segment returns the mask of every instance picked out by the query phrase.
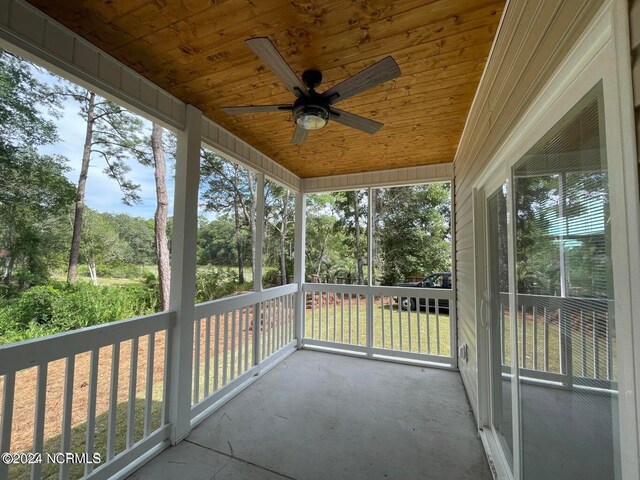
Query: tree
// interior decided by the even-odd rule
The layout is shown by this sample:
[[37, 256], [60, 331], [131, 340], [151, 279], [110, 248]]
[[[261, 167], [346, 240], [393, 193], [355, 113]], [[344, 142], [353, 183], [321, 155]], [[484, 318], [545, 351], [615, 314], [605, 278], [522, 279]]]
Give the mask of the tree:
[[358, 191], [353, 191], [339, 192], [335, 193], [335, 201], [334, 206], [335, 212], [339, 215], [339, 219], [335, 226], [336, 229], [344, 229], [348, 234], [347, 238], [348, 245], [352, 247], [354, 256], [356, 263], [356, 279], [358, 284], [364, 284], [364, 275], [365, 253], [367, 252], [366, 241], [362, 237], [364, 228], [366, 232], [366, 226], [367, 211], [365, 203], [366, 193], [363, 189]]
[[167, 310], [169, 306], [170, 278], [170, 265], [167, 232], [168, 208], [168, 200], [166, 182], [166, 168], [165, 151], [163, 141], [163, 128], [156, 124], [153, 124], [151, 138], [151, 146], [153, 154], [154, 174], [156, 193], [156, 210], [154, 216], [155, 241], [158, 275], [160, 291], [160, 302], [163, 310]]
[[256, 244], [254, 236], [255, 228], [255, 213], [256, 181], [254, 175], [247, 170], [211, 152], [203, 150], [201, 154], [201, 175], [203, 191], [201, 193], [204, 208], [211, 212], [230, 215], [233, 219], [235, 227], [235, 239], [237, 255], [238, 278], [240, 283], [244, 283], [245, 242], [247, 235], [251, 240], [252, 253]]
[[85, 224], [83, 231], [80, 254], [87, 265], [93, 285], [98, 285], [97, 265], [116, 261], [121, 262], [125, 260], [127, 253], [127, 244], [118, 234], [117, 230], [110, 224], [108, 215], [99, 213], [87, 208], [85, 212]]
[[120, 238], [126, 242], [127, 246], [123, 261], [129, 264], [144, 265], [156, 262], [156, 254], [154, 244], [154, 224], [153, 220], [146, 219], [139, 217], [133, 217], [128, 214], [116, 214], [104, 213], [103, 215], [110, 225], [118, 234]]
[[235, 223], [228, 215], [223, 215], [209, 222], [205, 219], [201, 219], [198, 229], [198, 252], [197, 257], [199, 266], [200, 265], [232, 266], [237, 263], [237, 252], [234, 238], [235, 234]]
[[36, 79], [33, 74], [35, 66], [0, 49], [0, 248], [3, 264], [2, 281], [11, 284], [17, 267], [21, 267], [21, 289], [42, 281], [49, 275], [47, 259], [53, 255], [53, 248], [59, 240], [59, 214], [72, 200], [73, 188], [64, 175], [67, 169], [65, 157], [41, 155], [36, 150], [37, 146], [54, 143], [57, 139], [55, 124], [43, 114], [58, 115], [59, 102], [52, 89]]
[[139, 186], [129, 181], [125, 176], [131, 168], [125, 163], [129, 155], [143, 156], [147, 153], [139, 149], [144, 142], [140, 135], [143, 128], [142, 121], [128, 112], [123, 108], [80, 87], [74, 86], [61, 89], [58, 95], [71, 97], [80, 103], [82, 116], [86, 122], [85, 136], [80, 173], [77, 186], [74, 215], [73, 229], [69, 259], [67, 281], [72, 284], [76, 282], [85, 202], [86, 186], [91, 160], [96, 157], [102, 160], [105, 165], [104, 173], [117, 182], [123, 195], [122, 201], [128, 205], [139, 202], [137, 191]]
[[[270, 181], [266, 183], [265, 203], [265, 215], [267, 222], [267, 238], [264, 244], [269, 244], [273, 243], [277, 245], [273, 250], [277, 257], [276, 261], [279, 266], [280, 273], [283, 285], [287, 280], [287, 263], [291, 256], [290, 252], [287, 252], [287, 241], [291, 242], [293, 232], [291, 229], [294, 211], [293, 198], [289, 190], [273, 182]], [[266, 250], [271, 251], [271, 245], [266, 245]]]
[[450, 184], [443, 183], [381, 189], [377, 190], [376, 211], [376, 237], [378, 262], [382, 267], [382, 281], [388, 285], [394, 285], [412, 276], [420, 276], [437, 271], [443, 271], [451, 268]]

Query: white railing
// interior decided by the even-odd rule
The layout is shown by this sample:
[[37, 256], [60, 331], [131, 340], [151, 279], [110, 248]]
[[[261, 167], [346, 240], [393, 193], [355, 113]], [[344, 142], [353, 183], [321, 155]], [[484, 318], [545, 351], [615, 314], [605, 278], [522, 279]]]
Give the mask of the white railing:
[[[168, 357], [171, 329], [176, 316], [171, 311], [82, 329], [47, 337], [0, 346], [1, 411], [0, 424], [0, 452], [31, 452], [43, 459], [30, 465], [0, 463], [0, 478], [26, 478], [57, 477], [61, 479], [84, 477], [94, 479], [109, 478], [158, 445], [168, 445], [169, 432], [168, 417]], [[84, 454], [86, 463], [72, 465], [69, 461], [58, 464], [47, 461], [45, 454], [57, 452]], [[49, 394], [58, 391], [56, 385], [64, 384], [62, 398]], [[100, 462], [93, 463], [94, 453], [100, 456]]]
[[255, 376], [269, 361], [283, 351], [292, 349], [295, 345], [295, 317], [294, 313], [295, 299], [298, 289], [298, 284], [290, 284], [258, 292], [254, 292], [216, 300], [196, 305], [193, 347], [192, 420], [200, 416], [227, 394], [236, 388], [244, 386], [245, 381]]
[[[518, 340], [518, 364], [521, 369], [521, 376], [535, 380], [553, 381], [568, 386], [574, 385], [598, 388], [611, 388], [615, 386], [616, 374], [615, 358], [613, 354], [614, 324], [609, 313], [613, 306], [613, 301], [605, 299], [517, 294]], [[499, 309], [500, 315], [501, 354], [504, 372], [508, 373], [511, 360], [511, 340], [510, 336], [509, 293], [501, 293]]]
[[334, 349], [374, 357], [385, 357], [434, 363], [446, 366], [455, 366], [455, 304], [453, 291], [448, 289], [397, 287], [305, 283], [303, 287], [306, 309], [304, 317], [303, 344], [307, 347]]

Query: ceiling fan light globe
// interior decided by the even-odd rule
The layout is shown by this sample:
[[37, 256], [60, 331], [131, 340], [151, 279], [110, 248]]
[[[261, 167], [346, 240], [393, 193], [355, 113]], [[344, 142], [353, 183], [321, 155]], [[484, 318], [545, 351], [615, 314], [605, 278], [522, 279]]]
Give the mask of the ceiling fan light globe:
[[296, 123], [298, 126], [307, 130], [317, 130], [322, 128], [326, 125], [327, 121], [326, 119], [321, 117], [314, 114], [302, 114], [296, 119]]
[[304, 104], [294, 107], [293, 115], [296, 125], [306, 130], [317, 130], [322, 128], [327, 124], [329, 116], [328, 109], [315, 105]]

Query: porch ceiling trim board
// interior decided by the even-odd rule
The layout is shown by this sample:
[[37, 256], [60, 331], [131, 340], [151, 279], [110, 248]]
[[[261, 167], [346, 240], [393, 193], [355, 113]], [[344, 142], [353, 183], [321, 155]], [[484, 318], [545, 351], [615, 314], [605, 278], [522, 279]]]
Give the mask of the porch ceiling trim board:
[[[98, 93], [108, 99], [123, 105], [130, 110], [175, 132], [185, 128], [186, 104], [133, 70], [36, 8], [22, 0], [2, 0], [0, 4], [0, 47], [16, 53], [38, 64], [43, 64], [53, 72]], [[239, 138], [206, 117], [203, 121], [203, 143], [249, 168], [266, 174], [294, 191], [299, 191], [301, 186], [300, 178]]]
[[365, 188], [400, 186], [432, 182], [444, 182], [453, 180], [454, 167], [453, 163], [437, 164], [360, 173], [317, 177], [303, 179], [304, 193], [314, 193], [326, 191], [345, 190], [351, 190]]
[[[603, 4], [604, 0], [586, 0], [582, 2], [564, 2], [560, 0], [542, 0], [535, 2], [524, 0], [509, 0], [470, 110], [454, 161], [455, 188], [454, 203], [456, 214], [456, 239], [473, 238], [472, 184], [482, 172], [495, 153], [515, 129], [518, 122]], [[468, 344], [468, 361], [458, 363], [477, 421], [478, 409], [476, 327], [478, 321], [474, 290], [474, 250], [472, 242], [457, 241], [456, 246], [456, 262], [458, 327], [459, 344]]]

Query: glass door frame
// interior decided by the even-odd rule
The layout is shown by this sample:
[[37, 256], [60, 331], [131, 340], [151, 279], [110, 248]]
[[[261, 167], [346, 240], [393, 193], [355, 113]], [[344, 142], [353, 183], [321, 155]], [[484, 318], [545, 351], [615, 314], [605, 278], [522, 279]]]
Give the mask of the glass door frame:
[[[488, 257], [487, 200], [503, 183], [507, 183], [508, 246], [510, 312], [516, 312], [516, 294], [513, 179], [513, 168], [517, 161], [594, 87], [602, 83], [606, 151], [611, 188], [610, 196], [612, 231], [612, 260], [614, 275], [617, 342], [619, 370], [619, 428], [622, 462], [622, 478], [640, 480], [639, 455], [640, 433], [638, 427], [640, 379], [635, 379], [640, 373], [640, 333], [631, 326], [634, 314], [640, 319], [640, 300], [631, 293], [640, 290], [640, 273], [631, 266], [639, 257], [638, 236], [640, 217], [638, 202], [637, 158], [635, 148], [633, 112], [620, 107], [629, 96], [620, 77], [626, 73], [620, 66], [619, 51], [624, 50], [614, 36], [614, 25], [621, 15], [617, 10], [619, 4], [605, 5], [591, 26], [512, 132], [474, 184], [474, 246], [476, 250], [476, 326], [478, 349], [479, 428], [485, 446], [492, 457], [500, 478], [519, 480], [523, 479], [522, 466], [521, 415], [519, 403], [517, 353], [512, 352], [512, 368], [513, 474], [509, 470], [505, 453], [492, 426], [492, 388], [487, 382], [490, 377], [488, 319]], [[512, 348], [517, 348], [516, 329], [511, 328]]]

